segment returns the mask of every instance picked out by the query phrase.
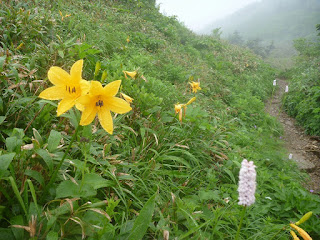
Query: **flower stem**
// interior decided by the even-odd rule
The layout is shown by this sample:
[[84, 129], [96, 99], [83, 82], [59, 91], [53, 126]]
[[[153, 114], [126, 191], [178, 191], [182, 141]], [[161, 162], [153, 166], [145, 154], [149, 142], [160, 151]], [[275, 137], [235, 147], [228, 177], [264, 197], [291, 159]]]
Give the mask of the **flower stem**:
[[80, 128], [80, 124], [79, 123], [74, 133], [66, 151], [65, 152], [58, 165], [55, 169], [55, 170], [51, 176], [49, 183], [46, 186], [44, 190], [44, 194], [43, 194], [42, 198], [46, 196], [46, 194], [50, 188], [53, 183], [55, 182], [58, 172], [60, 169], [71, 147], [76, 138], [77, 135]]
[[240, 232], [242, 225], [243, 221], [246, 211], [246, 206], [244, 206], [241, 213], [241, 217], [239, 225], [237, 231], [236, 235], [235, 240], [238, 240], [239, 238]]
[[84, 184], [84, 179], [86, 167], [87, 161], [87, 147], [91, 148], [90, 147], [90, 145], [88, 146], [85, 142], [84, 144], [84, 148], [83, 146], [84, 152], [84, 164], [82, 170], [81, 169], [82, 174], [82, 178], [80, 186], [80, 193]]

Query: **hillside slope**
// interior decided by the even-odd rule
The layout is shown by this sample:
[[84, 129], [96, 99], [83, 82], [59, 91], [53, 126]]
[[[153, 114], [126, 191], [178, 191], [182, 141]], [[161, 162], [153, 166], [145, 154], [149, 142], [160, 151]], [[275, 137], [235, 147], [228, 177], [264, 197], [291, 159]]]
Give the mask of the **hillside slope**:
[[[320, 199], [302, 186], [305, 177], [288, 158], [281, 141], [282, 130], [278, 122], [264, 112], [264, 102], [275, 89], [271, 86], [276, 72], [250, 51], [234, 46], [210, 36], [197, 36], [183, 26], [174, 18], [161, 15], [153, 0], [135, 0], [93, 1], [86, 0], [50, 1], [20, 1], [12, 0], [0, 5], [1, 18], [0, 39], [0, 179], [0, 239], [144, 239], [187, 239], [233, 239], [238, 236], [242, 239], [289, 239], [289, 223], [298, 221], [306, 212], [313, 211], [316, 216], [320, 214]], [[243, 158], [255, 162], [257, 174], [257, 187], [254, 204], [247, 208], [238, 205], [238, 177]], [[315, 216], [301, 226], [315, 239], [320, 236], [319, 223]], [[57, 117], [57, 107], [68, 111]], [[67, 105], [77, 103], [76, 107], [67, 110]], [[45, 90], [47, 99], [38, 97]], [[82, 95], [74, 99], [80, 90]], [[106, 132], [112, 128], [113, 134]]]
[[246, 39], [259, 38], [264, 41], [269, 42], [273, 40], [276, 42], [290, 41], [297, 38], [304, 37], [313, 38], [316, 36], [315, 27], [320, 21], [320, 2], [315, 0], [262, 0], [245, 7], [228, 17], [214, 23], [207, 27], [206, 33], [213, 29], [220, 27], [224, 35], [227, 36], [237, 31]]

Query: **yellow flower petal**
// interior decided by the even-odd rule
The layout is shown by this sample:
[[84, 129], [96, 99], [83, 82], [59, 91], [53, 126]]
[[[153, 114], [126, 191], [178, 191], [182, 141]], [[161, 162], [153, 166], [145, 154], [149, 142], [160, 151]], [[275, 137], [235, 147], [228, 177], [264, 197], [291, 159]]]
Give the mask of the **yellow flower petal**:
[[196, 93], [198, 91], [196, 90], [201, 90], [200, 83], [201, 82], [196, 82], [192, 81], [194, 82], [189, 82], [190, 86], [191, 84], [192, 92]]
[[95, 100], [92, 100], [92, 97], [88, 96], [90, 95], [85, 95], [80, 97], [75, 101], [78, 103], [82, 105], [90, 105], [91, 102]]
[[175, 113], [179, 113], [181, 111], [182, 105], [183, 104], [175, 104], [174, 109], [175, 107]]
[[182, 108], [179, 112], [179, 121], [182, 122]]
[[127, 71], [123, 71], [126, 79], [128, 74], [132, 79], [135, 79], [137, 74], [137, 71], [133, 71], [131, 72]]
[[99, 121], [101, 125], [104, 129], [106, 131], [110, 134], [114, 133], [113, 132], [113, 122], [112, 117], [110, 111], [105, 110], [103, 111], [98, 111], [98, 115]]
[[59, 86], [54, 86], [49, 88], [48, 88], [41, 92], [39, 96], [41, 98], [49, 100], [59, 100], [65, 97], [65, 92], [63, 87]]
[[81, 79], [83, 63], [83, 60], [77, 60], [79, 61], [75, 62], [71, 68], [70, 73], [71, 77], [70, 82], [72, 84], [79, 84], [79, 83]]
[[108, 96], [114, 96], [118, 93], [120, 85], [121, 85], [121, 80], [117, 80], [115, 81], [114, 81], [106, 85], [103, 89], [103, 95]]
[[104, 89], [99, 81], [91, 81], [90, 83], [90, 87], [89, 94], [92, 96], [103, 95], [103, 91]]
[[54, 66], [50, 68], [48, 72], [48, 77], [49, 81], [55, 85], [66, 85], [70, 80], [70, 76], [66, 71], [59, 67]]
[[[125, 113], [131, 110], [133, 110], [132, 109], [129, 103], [122, 99], [115, 97], [101, 97], [101, 98], [103, 101], [105, 108], [106, 108], [111, 111], [116, 113], [121, 114]], [[104, 108], [103, 106], [102, 108]]]
[[75, 103], [76, 108], [82, 112], [85, 110], [85, 106], [81, 104], [76, 102], [76, 105]]
[[80, 125], [87, 125], [91, 123], [94, 119], [96, 115], [97, 111], [98, 110], [94, 107], [86, 107], [82, 113], [82, 115], [80, 121]]
[[120, 94], [124, 99], [126, 102], [131, 103], [132, 103], [134, 99], [127, 95], [123, 93], [120, 93]]
[[75, 100], [71, 98], [65, 98], [61, 100], [58, 105], [57, 112], [57, 116], [59, 116], [67, 111], [72, 108], [75, 104]]
[[90, 82], [82, 79], [80, 82], [81, 95], [85, 95], [89, 93], [90, 87]]

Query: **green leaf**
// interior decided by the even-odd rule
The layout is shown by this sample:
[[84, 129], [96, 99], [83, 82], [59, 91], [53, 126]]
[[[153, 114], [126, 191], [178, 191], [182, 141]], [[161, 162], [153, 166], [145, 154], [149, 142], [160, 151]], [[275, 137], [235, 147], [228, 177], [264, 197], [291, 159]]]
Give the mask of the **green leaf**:
[[38, 149], [36, 152], [45, 162], [51, 172], [53, 168], [53, 161], [51, 156], [48, 151], [47, 151], [43, 149]]
[[92, 127], [90, 123], [89, 125], [85, 126], [83, 126], [82, 133], [82, 135], [83, 137], [91, 139], [92, 137]]
[[64, 58], [64, 52], [62, 50], [58, 50], [58, 55], [62, 58]]
[[191, 168], [190, 164], [184, 159], [185, 158], [169, 155], [164, 155], [160, 156], [158, 160], [161, 161], [168, 161], [172, 162], [171, 161], [176, 163], [181, 164], [187, 167], [187, 168]]
[[78, 109], [74, 109], [74, 111], [69, 111], [63, 114], [63, 116], [69, 119], [72, 125], [75, 129], [77, 128], [80, 121], [81, 115], [80, 111]]
[[6, 138], [6, 146], [9, 152], [19, 151], [22, 144], [22, 140], [17, 138], [16, 136], [12, 136], [14, 137], [10, 137]]
[[[36, 192], [35, 191], [34, 186], [31, 180], [29, 179], [27, 179], [27, 184], [28, 182], [29, 187], [34, 203], [35, 207], [37, 211], [38, 214], [39, 212], [37, 204]], [[30, 206], [29, 209], [30, 211]]]
[[237, 183], [233, 174], [230, 170], [226, 169], [223, 170], [227, 173], [234, 184], [238, 184]]
[[61, 133], [54, 130], [51, 130], [48, 140], [48, 147], [47, 147], [49, 152], [53, 152], [58, 146], [59, 145], [62, 138]]
[[129, 236], [128, 235], [128, 240], [137, 240], [142, 239], [145, 234], [152, 219], [152, 217], [154, 210], [155, 204], [155, 200], [156, 194], [154, 194], [146, 203], [142, 209], [141, 210], [138, 217], [136, 219], [134, 223], [134, 225]]
[[[16, 228], [12, 227], [11, 229], [12, 229], [13, 234], [16, 240], [17, 239], [24, 239], [24, 232], [25, 230], [20, 228]], [[25, 225], [23, 220], [23, 216], [21, 215], [17, 215], [19, 216], [15, 216], [10, 219], [10, 224], [13, 225]]]
[[90, 185], [83, 184], [82, 189], [81, 186], [69, 180], [68, 180], [60, 183], [56, 190], [56, 198], [60, 198], [73, 197], [73, 198], [86, 197], [95, 196], [97, 193], [97, 191]]
[[42, 175], [37, 171], [30, 169], [26, 169], [24, 173], [27, 176], [29, 176], [35, 179], [40, 185], [44, 185], [44, 179]]
[[89, 185], [96, 189], [104, 187], [109, 187], [114, 185], [112, 181], [104, 179], [104, 178], [99, 175], [95, 173], [86, 173], [84, 176], [84, 183], [85, 185]]
[[6, 117], [4, 116], [0, 116], [0, 125], [3, 123]]
[[58, 233], [53, 231], [51, 231], [47, 234], [46, 239], [47, 240], [58, 240]]
[[85, 184], [81, 187], [83, 188], [78, 189], [80, 190], [79, 196], [82, 197], [91, 197], [96, 195], [97, 193], [97, 191], [90, 185], [85, 185]]
[[36, 140], [39, 142], [40, 146], [43, 144], [43, 140], [40, 134], [37, 130], [38, 129], [33, 128], [33, 134]]
[[13, 236], [12, 228], [0, 228], [0, 239], [15, 239], [14, 234]]
[[[48, 220], [46, 226], [47, 224], [46, 228], [46, 232], [47, 231], [54, 226], [57, 222], [57, 216], [59, 215], [55, 216], [57, 215], [50, 213], [53, 214], [48, 216]], [[66, 209], [64, 213], [68, 213], [70, 209], [70, 207], [69, 203], [65, 203], [61, 206], [65, 209]]]
[[0, 156], [0, 170], [3, 171], [7, 170], [15, 155], [15, 153], [11, 153], [7, 154], [4, 154]]
[[79, 197], [79, 185], [78, 185], [73, 182], [69, 180], [68, 180], [60, 183], [56, 190], [56, 198], [74, 197]]
[[27, 215], [26, 205], [25, 207], [24, 201], [23, 201], [19, 191], [16, 183], [12, 176], [11, 176], [8, 178], [11, 184], [13, 191], [15, 194], [20, 204], [24, 211], [25, 215]]
[[20, 139], [21, 139], [25, 136], [24, 131], [23, 129], [18, 128], [14, 128], [11, 134], [11, 137], [15, 137], [14, 136]]
[[201, 201], [215, 200], [219, 200], [220, 199], [219, 196], [219, 192], [218, 190], [212, 191], [214, 190], [200, 190], [199, 193], [199, 197]]

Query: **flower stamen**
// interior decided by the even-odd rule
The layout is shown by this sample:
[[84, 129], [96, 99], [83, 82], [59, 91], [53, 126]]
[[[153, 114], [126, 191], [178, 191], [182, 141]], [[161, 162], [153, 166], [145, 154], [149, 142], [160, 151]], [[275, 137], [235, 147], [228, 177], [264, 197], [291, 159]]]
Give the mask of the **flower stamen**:
[[73, 87], [72, 90], [70, 86], [66, 86], [66, 91], [70, 93], [74, 93], [78, 92], [76, 91], [76, 87]]
[[98, 107], [98, 106], [102, 107], [103, 105], [103, 101], [102, 100], [98, 100], [98, 102], [96, 102], [96, 106]]

